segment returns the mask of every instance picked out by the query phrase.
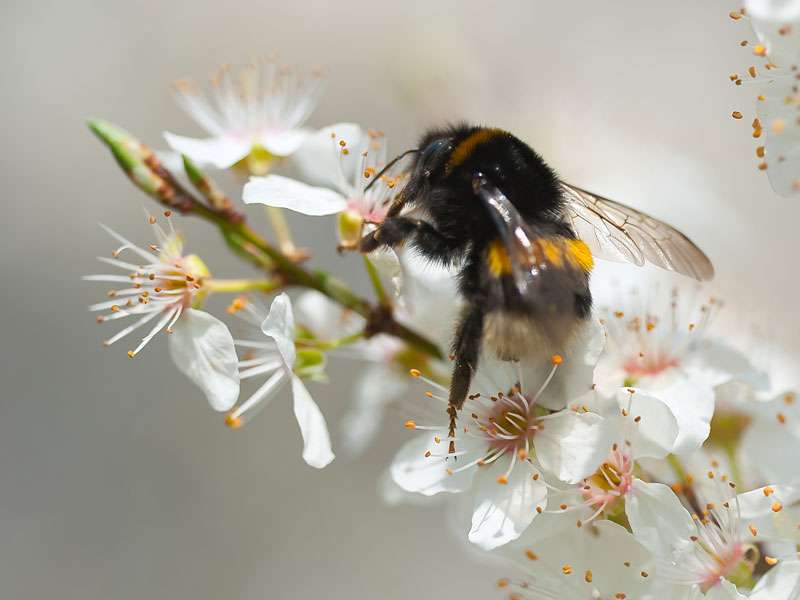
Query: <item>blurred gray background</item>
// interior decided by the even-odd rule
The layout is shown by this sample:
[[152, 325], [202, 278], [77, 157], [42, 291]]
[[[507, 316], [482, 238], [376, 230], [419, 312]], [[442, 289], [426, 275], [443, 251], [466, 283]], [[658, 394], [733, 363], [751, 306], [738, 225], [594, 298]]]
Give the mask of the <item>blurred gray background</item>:
[[[300, 458], [300, 442], [286, 393], [241, 432], [229, 432], [189, 382], [172, 369], [164, 340], [157, 339], [138, 359], [129, 362], [122, 347], [100, 348], [104, 336], [84, 307], [99, 298], [103, 286], [80, 283], [79, 276], [98, 271], [94, 257], [112, 250], [99, 220], [136, 239], [147, 239], [141, 206], [153, 206], [125, 180], [108, 154], [84, 127], [86, 117], [99, 116], [120, 123], [157, 148], [163, 128], [191, 136], [201, 133], [174, 105], [167, 86], [177, 77], [207, 78], [222, 62], [238, 63], [274, 51], [300, 68], [324, 67], [330, 81], [312, 125], [349, 120], [385, 130], [395, 150], [408, 146], [426, 125], [462, 117], [509, 128], [535, 146], [565, 178], [667, 218], [701, 243], [718, 265], [717, 291], [727, 300], [730, 331], [761, 330], [757, 354], [769, 343], [793, 351], [798, 345], [796, 203], [775, 197], [757, 169], [749, 131], [753, 93], [730, 85], [728, 74], [743, 71], [752, 59], [736, 42], [751, 35], [746, 23], [731, 23], [726, 15], [735, 6], [723, 1], [651, 3], [629, 0], [611, 3], [514, 1], [369, 2], [206, 0], [191, 2], [13, 2], [2, 2], [2, 176], [4, 201], [0, 367], [0, 594], [1, 598], [69, 600], [167, 598], [171, 600], [319, 598], [492, 598], [498, 571], [475, 560], [448, 529], [443, 508], [384, 507], [377, 496], [377, 479], [404, 435], [401, 412], [392, 415], [379, 444], [358, 460], [341, 457], [321, 473], [306, 466]], [[357, 258], [335, 256], [331, 221], [294, 218], [298, 241], [317, 248], [316, 263], [363, 287]], [[215, 273], [246, 274], [205, 224], [187, 219], [178, 223]], [[348, 397], [348, 381], [358, 364], [335, 362], [330, 385], [312, 388], [334, 431]], [[747, 118], [735, 123], [728, 114], [741, 109]], [[259, 210], [251, 220], [266, 232]]]

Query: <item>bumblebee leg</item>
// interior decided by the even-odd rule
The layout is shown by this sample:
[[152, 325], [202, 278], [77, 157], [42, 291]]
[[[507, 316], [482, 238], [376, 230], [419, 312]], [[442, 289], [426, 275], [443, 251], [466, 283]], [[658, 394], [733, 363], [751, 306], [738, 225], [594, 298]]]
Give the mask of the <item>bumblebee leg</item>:
[[359, 243], [359, 250], [364, 253], [368, 253], [382, 246], [386, 246], [392, 248], [400, 244], [413, 234], [417, 229], [418, 221], [402, 217], [397, 217], [393, 218], [388, 218], [376, 229], [363, 237]]
[[446, 263], [463, 247], [461, 243], [444, 236], [430, 224], [425, 221], [403, 217], [388, 218], [374, 231], [363, 237], [359, 244], [359, 251], [366, 253], [370, 252], [381, 246], [395, 247], [407, 239], [413, 238], [414, 245], [422, 255], [429, 259]]
[[449, 429], [450, 444], [449, 453], [455, 453], [455, 444], [454, 440], [457, 416], [457, 410], [461, 409], [466, 399], [473, 376], [478, 364], [483, 331], [484, 309], [475, 303], [464, 310], [454, 336], [452, 347], [455, 362], [452, 374], [449, 396], [448, 414], [450, 418]]

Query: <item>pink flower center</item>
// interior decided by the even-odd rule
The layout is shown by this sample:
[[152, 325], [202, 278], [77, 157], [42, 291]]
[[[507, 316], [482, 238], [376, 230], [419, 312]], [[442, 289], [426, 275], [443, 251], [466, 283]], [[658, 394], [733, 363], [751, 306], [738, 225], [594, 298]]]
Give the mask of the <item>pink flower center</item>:
[[542, 428], [541, 423], [537, 423], [533, 408], [533, 404], [519, 392], [513, 390], [509, 395], [499, 394], [491, 397], [492, 405], [482, 414], [472, 413], [473, 422], [476, 424], [488, 443], [490, 454], [521, 451], [527, 454], [530, 440], [533, 436], [536, 430]]
[[704, 593], [715, 586], [723, 579], [734, 573], [744, 557], [747, 549], [743, 543], [738, 542], [724, 548], [720, 551], [716, 551], [707, 550], [711, 565], [707, 569], [705, 574], [700, 584], [701, 589]]
[[644, 377], [656, 376], [661, 374], [668, 370], [679, 366], [680, 362], [677, 358], [664, 354], [655, 353], [650, 355], [640, 355], [627, 359], [623, 364], [623, 369], [629, 378], [635, 380]]
[[586, 479], [582, 492], [584, 498], [594, 507], [600, 511], [608, 508], [619, 499], [625, 496], [632, 489], [634, 461], [631, 456], [625, 453], [615, 444], [610, 456], [598, 469], [593, 475]]
[[364, 220], [369, 222], [380, 223], [384, 220], [388, 209], [388, 205], [385, 206], [380, 203], [371, 201], [367, 198], [350, 198], [347, 202], [347, 210], [359, 216]]

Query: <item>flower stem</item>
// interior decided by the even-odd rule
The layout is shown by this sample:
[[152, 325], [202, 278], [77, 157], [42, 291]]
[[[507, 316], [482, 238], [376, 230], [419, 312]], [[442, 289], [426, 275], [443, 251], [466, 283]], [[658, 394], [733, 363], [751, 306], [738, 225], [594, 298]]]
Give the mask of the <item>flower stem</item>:
[[[212, 202], [212, 193], [207, 190], [205, 196], [209, 204], [204, 203], [185, 188], [160, 162], [153, 152], [127, 132], [109, 123], [97, 120], [89, 122], [89, 127], [108, 147], [127, 176], [137, 187], [165, 206], [184, 214], [193, 214], [217, 226], [231, 249], [261, 269], [267, 270], [280, 278], [280, 284], [315, 289], [346, 308], [350, 309], [367, 319], [368, 326], [366, 335], [385, 333], [400, 338], [424, 354], [437, 358], [444, 357], [438, 345], [396, 321], [388, 308], [382, 305], [374, 306], [354, 293], [343, 283], [323, 271], [309, 271], [299, 265], [283, 252], [274, 247], [256, 233], [245, 223], [244, 216], [230, 206], [218, 207], [216, 201]], [[212, 186], [213, 182], [196, 167], [193, 179], [203, 179], [203, 185]]]
[[332, 340], [308, 340], [302, 339], [296, 341], [296, 345], [304, 347], [310, 347], [322, 350], [329, 350], [338, 348], [349, 345], [358, 341], [365, 337], [365, 331], [360, 331], [353, 334]]
[[209, 291], [225, 293], [241, 293], [251, 291], [261, 291], [267, 293], [280, 288], [281, 286], [280, 282], [273, 281], [265, 279], [207, 279], [202, 283]]
[[282, 209], [277, 207], [267, 206], [266, 212], [272, 228], [275, 233], [281, 252], [290, 257], [297, 255], [297, 249], [293, 241], [291, 230]]
[[376, 293], [379, 302], [382, 306], [387, 307], [391, 306], [391, 301], [383, 285], [376, 267], [372, 262], [367, 255], [363, 255], [363, 259], [366, 270], [372, 285]]

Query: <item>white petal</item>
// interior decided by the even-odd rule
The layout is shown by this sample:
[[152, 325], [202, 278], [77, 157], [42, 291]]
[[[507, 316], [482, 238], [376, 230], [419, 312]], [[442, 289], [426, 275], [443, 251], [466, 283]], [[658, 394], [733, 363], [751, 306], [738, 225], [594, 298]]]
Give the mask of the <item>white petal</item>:
[[187, 309], [175, 325], [173, 333], [168, 336], [171, 356], [176, 366], [204, 392], [212, 408], [218, 411], [226, 411], [233, 407], [239, 395], [239, 377], [236, 353], [232, 336], [226, 325], [210, 314], [199, 310]]
[[[800, 485], [773, 484], [768, 486], [762, 487], [739, 494], [736, 498], [737, 506], [742, 519], [747, 520], [773, 515], [772, 507], [773, 503], [777, 501], [788, 507], [800, 500]], [[764, 494], [765, 487], [771, 488], [772, 493]], [[794, 477], [797, 478], [797, 472]]]
[[688, 358], [689, 362], [684, 366], [692, 371], [705, 382], [713, 386], [730, 381], [745, 383], [757, 389], [764, 390], [768, 385], [768, 377], [766, 373], [757, 369], [753, 364], [749, 356], [735, 348], [716, 339], [704, 339], [699, 346], [693, 349]]
[[299, 377], [293, 375], [292, 382], [293, 403], [294, 413], [298, 423], [304, 443], [303, 458], [311, 467], [322, 468], [328, 465], [334, 458], [327, 426], [323, 415]]
[[261, 325], [262, 332], [274, 340], [288, 370], [293, 368], [296, 356], [295, 342], [295, 325], [290, 297], [286, 293], [282, 293], [273, 300], [269, 313]]
[[790, 562], [783, 562], [768, 571], [759, 581], [749, 596], [750, 600], [798, 600], [800, 596], [800, 562], [792, 561]]
[[[698, 596], [704, 600], [747, 600], [748, 596], [740, 593], [735, 585], [723, 578], [719, 583], [706, 592], [705, 596]], [[769, 600], [773, 600], [771, 596]]]
[[403, 280], [403, 276], [401, 264], [398, 256], [394, 249], [379, 249], [370, 253], [369, 258], [375, 266], [379, 276], [384, 285], [385, 289], [394, 290], [395, 296], [399, 297], [402, 290]]
[[346, 208], [346, 199], [339, 193], [326, 188], [313, 187], [292, 179], [277, 175], [271, 175], [264, 177], [251, 177], [243, 190], [243, 201], [247, 204], [263, 204], [269, 206], [281, 208], [287, 208], [300, 213], [313, 216], [331, 215], [340, 212]]
[[220, 169], [225, 169], [231, 166], [248, 155], [251, 149], [251, 145], [248, 141], [236, 139], [229, 137], [219, 137], [202, 139], [192, 138], [176, 135], [169, 132], [164, 132], [164, 137], [171, 148], [176, 151], [187, 156], [200, 166], [211, 165]]
[[[606, 520], [599, 520], [591, 527], [576, 528], [574, 523], [566, 530], [546, 539], [541, 539], [535, 534], [539, 524], [535, 522], [517, 541], [499, 549], [499, 553], [520, 562], [536, 586], [544, 587], [549, 593], [541, 595], [532, 595], [531, 598], [562, 598], [566, 600], [612, 599], [624, 594], [625, 598], [641, 600], [679, 600], [677, 595], [651, 595], [652, 587], [656, 578], [652, 575], [646, 578], [639, 575], [643, 571], [654, 574], [654, 560], [648, 551], [622, 526]], [[571, 575], [564, 575], [561, 568], [568, 564], [572, 569]], [[593, 572], [591, 583], [585, 581], [584, 576], [589, 571]], [[530, 551], [539, 556], [535, 561], [530, 560]]]
[[[441, 441], [437, 444], [434, 438], [436, 434], [428, 433], [416, 437], [410, 440], [398, 451], [391, 465], [392, 479], [403, 489], [410, 492], [416, 492], [428, 496], [443, 492], [457, 493], [468, 489], [471, 485], [476, 468], [469, 468], [449, 474], [448, 470], [459, 468], [452, 458], [447, 456], [447, 446], [446, 429], [438, 434]], [[459, 463], [464, 464], [473, 459], [469, 455], [459, 456]], [[459, 444], [462, 450], [467, 440], [461, 440]], [[425, 456], [428, 451], [432, 452], [430, 456]]]
[[578, 413], [567, 409], [544, 420], [544, 429], [536, 433], [533, 440], [537, 460], [543, 468], [566, 483], [577, 483], [595, 471], [611, 450], [612, 440], [602, 417], [591, 413]]
[[260, 137], [260, 144], [271, 154], [275, 156], [284, 157], [291, 155], [306, 141], [310, 134], [309, 130], [301, 129], [292, 129], [287, 131], [277, 132], [271, 132]]
[[390, 470], [386, 469], [379, 478], [378, 483], [378, 492], [380, 497], [385, 504], [391, 507], [403, 505], [408, 505], [419, 506], [435, 504], [439, 501], [445, 501], [446, 499], [444, 495], [428, 497], [415, 493], [404, 490], [397, 485], [392, 478]]
[[468, 540], [486, 550], [491, 550], [518, 538], [538, 514], [536, 510], [537, 506], [545, 507], [547, 503], [547, 487], [541, 478], [535, 481], [532, 476], [534, 472], [526, 462], [518, 462], [512, 470], [505, 485], [497, 482], [497, 477], [504, 472], [508, 465], [506, 461], [498, 461], [489, 468], [481, 468], [475, 477], [473, 484], [475, 494], [471, 528]]
[[782, 23], [790, 22], [800, 19], [800, 0], [745, 0], [744, 4], [747, 10], [748, 15], [753, 18]]
[[637, 539], [657, 556], [669, 558], [673, 549], [687, 541], [693, 530], [691, 517], [669, 486], [659, 483], [647, 483], [635, 478], [632, 490], [626, 498], [626, 513], [633, 532]]
[[[351, 123], [338, 123], [319, 130], [308, 136], [292, 157], [292, 161], [298, 168], [302, 180], [307, 183], [344, 191], [354, 179], [355, 170], [359, 168], [362, 151], [366, 149], [368, 139], [359, 125]], [[349, 151], [348, 155], [342, 155], [338, 140], [345, 140]]]
[[797, 453], [800, 446], [800, 425], [795, 417], [787, 419], [781, 424], [774, 413], [775, 405], [771, 404], [759, 407], [764, 414], [757, 415], [755, 421], [748, 427], [743, 436], [741, 444], [742, 453], [750, 458], [755, 468], [764, 479], [773, 481], [800, 482], [800, 474], [797, 463]]
[[673, 449], [679, 432], [677, 419], [667, 405], [659, 399], [644, 392], [637, 392], [630, 396], [626, 389], [619, 392], [619, 405], [624, 407], [630, 399], [629, 415], [626, 419], [635, 430], [630, 435], [634, 454], [636, 458], [663, 458]]
[[[564, 361], [558, 368], [555, 375], [537, 401], [538, 404], [552, 410], [560, 410], [569, 403], [593, 389], [595, 367], [605, 345], [606, 340], [605, 329], [598, 323], [593, 320], [585, 324], [580, 334], [567, 348], [558, 350]], [[528, 364], [523, 366], [523, 378], [529, 388], [537, 389], [550, 372], [551, 365], [537, 366]]]
[[710, 431], [710, 423], [714, 410], [714, 390], [707, 382], [693, 375], [678, 378], [667, 387], [662, 389], [646, 388], [643, 392], [657, 397], [665, 402], [677, 419], [679, 432], [672, 451], [676, 454], [684, 455], [697, 449], [705, 441]]

